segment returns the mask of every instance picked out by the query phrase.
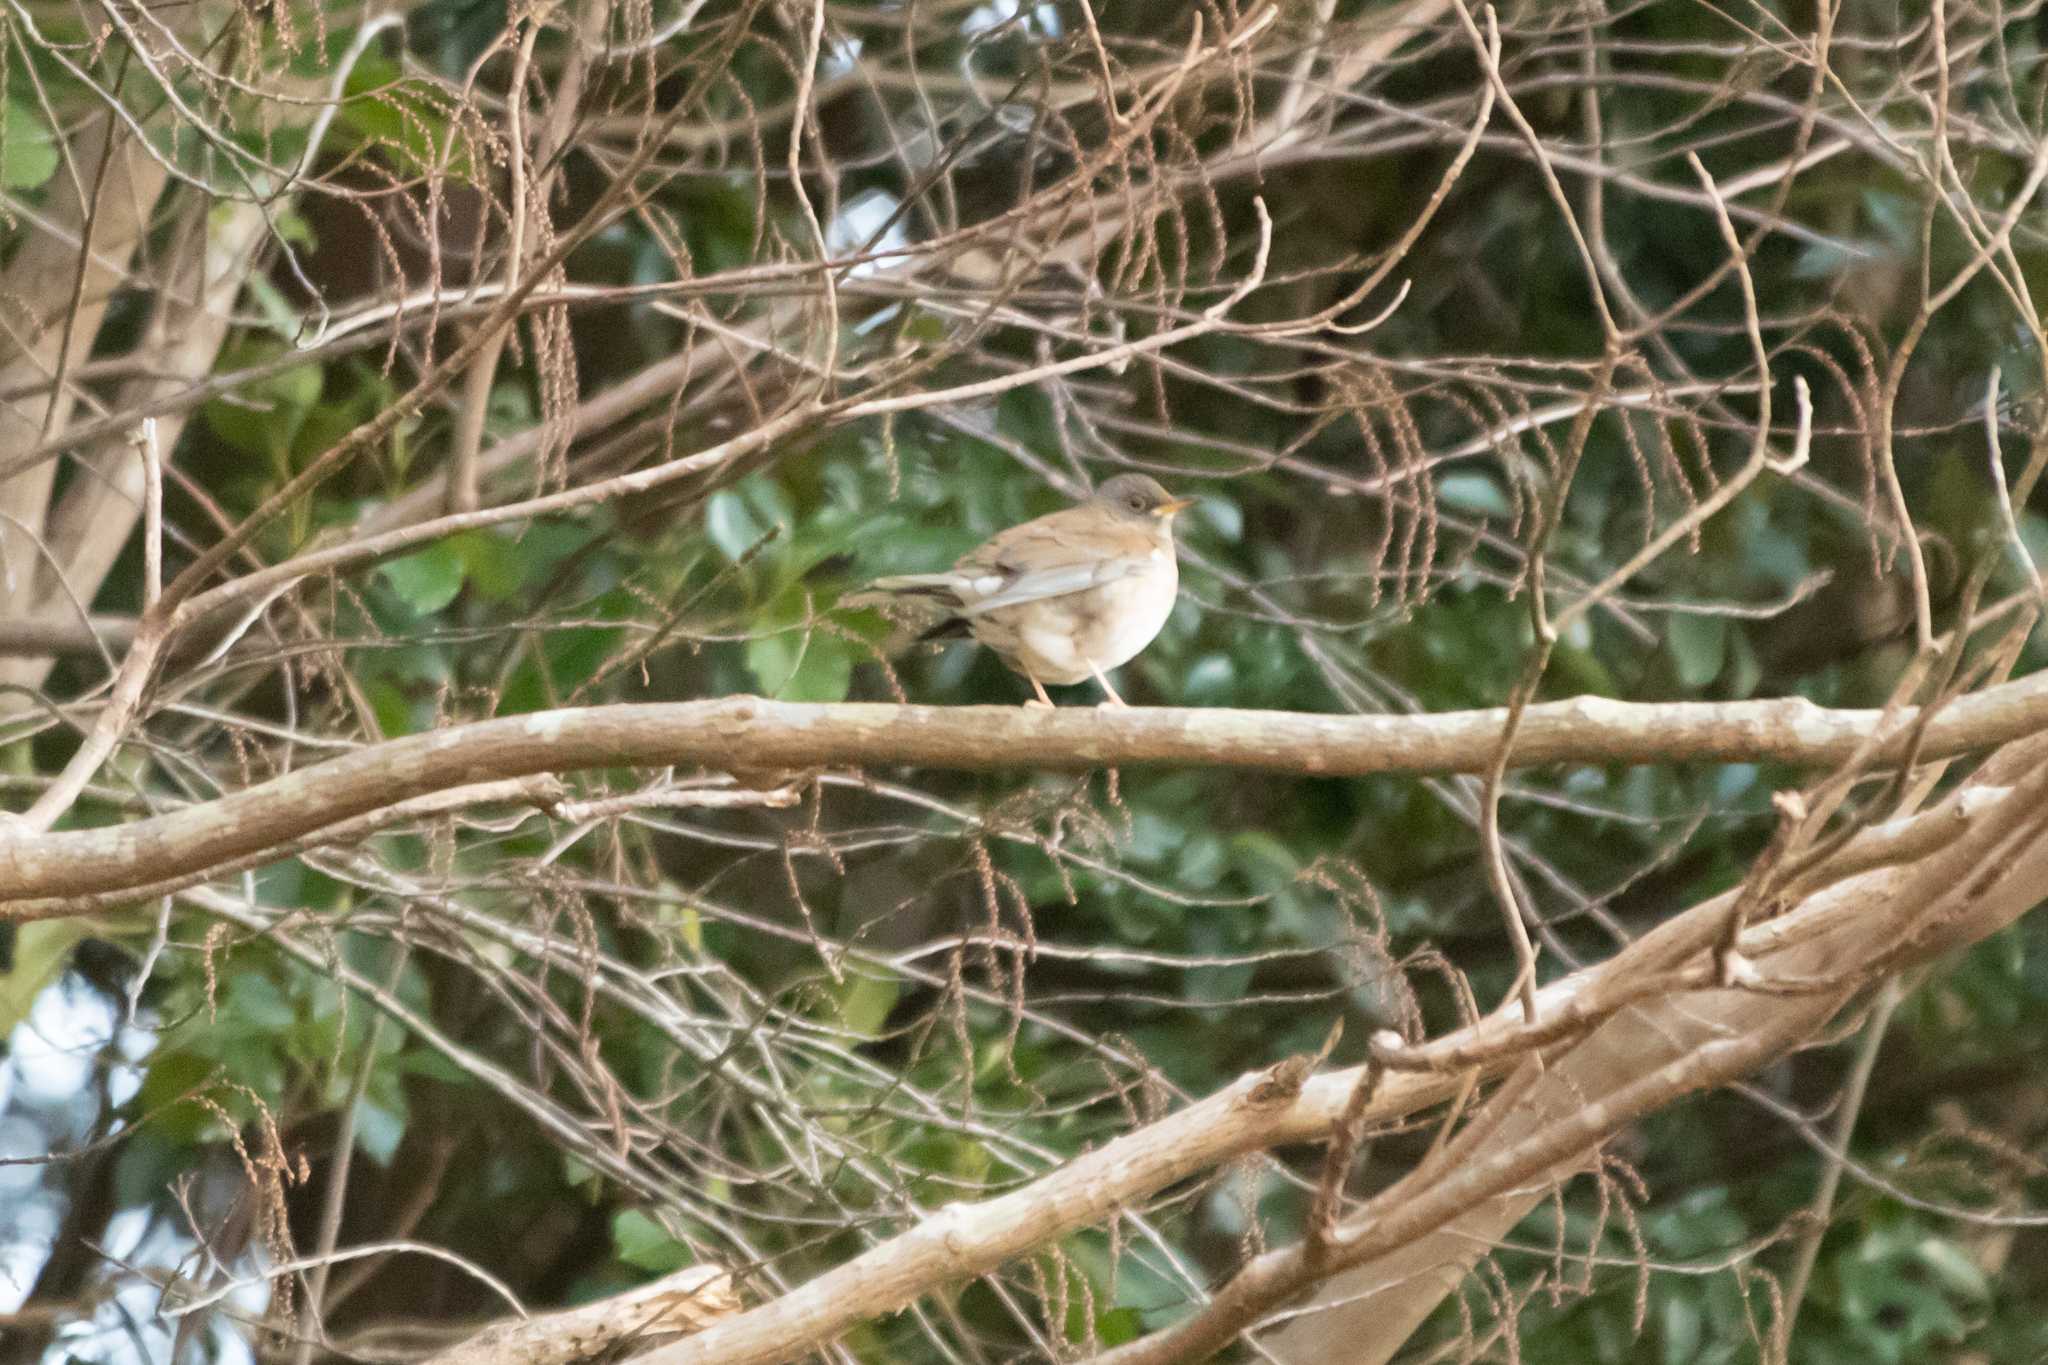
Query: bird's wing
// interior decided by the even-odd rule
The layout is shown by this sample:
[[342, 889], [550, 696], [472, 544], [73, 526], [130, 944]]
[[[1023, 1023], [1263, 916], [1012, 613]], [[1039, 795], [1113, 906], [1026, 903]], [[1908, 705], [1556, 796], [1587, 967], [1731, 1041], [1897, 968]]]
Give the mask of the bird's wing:
[[971, 582], [971, 588], [960, 593], [961, 615], [971, 617], [1003, 608], [1082, 592], [1140, 571], [1152, 560], [1151, 547], [1106, 556], [1098, 539], [1072, 534], [1056, 523], [1049, 526], [1042, 521], [1025, 524], [999, 535], [955, 565], [955, 576]]
[[1124, 576], [1136, 568], [1140, 561], [1133, 559], [1091, 561], [1052, 568], [1040, 567], [1021, 572], [987, 593], [963, 602], [960, 614], [969, 617], [1030, 602], [1071, 595]]
[[960, 559], [950, 571], [895, 576], [877, 580], [850, 605], [869, 605], [878, 594], [920, 596], [941, 600], [962, 617], [974, 617], [996, 610], [1085, 591], [1144, 570], [1152, 563], [1156, 547], [1143, 541], [1128, 544], [1124, 552], [1105, 555], [1101, 536], [1071, 523], [1071, 509], [1008, 528]]

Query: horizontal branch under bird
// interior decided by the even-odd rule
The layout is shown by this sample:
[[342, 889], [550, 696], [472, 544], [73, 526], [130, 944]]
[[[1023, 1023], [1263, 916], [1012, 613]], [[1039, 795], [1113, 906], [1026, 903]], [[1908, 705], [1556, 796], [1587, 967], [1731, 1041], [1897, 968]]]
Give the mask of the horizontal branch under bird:
[[[63, 900], [152, 885], [273, 848], [394, 804], [453, 788], [545, 773], [674, 765], [781, 775], [847, 767], [908, 766], [957, 770], [1085, 770], [1104, 767], [1210, 767], [1311, 776], [1467, 773], [1483, 770], [1496, 754], [1506, 717], [1501, 708], [1392, 717], [1220, 709], [943, 707], [870, 703], [789, 703], [740, 696], [697, 702], [614, 705], [550, 711], [455, 726], [371, 745], [218, 798], [126, 824], [38, 834], [0, 824], [0, 920], [69, 914]], [[1717, 703], [1637, 703], [1585, 697], [1527, 707], [1513, 742], [1510, 765], [1768, 761], [1816, 769], [1848, 761], [1881, 727], [1890, 731], [1869, 757], [1880, 762], [1909, 751], [1919, 711], [1829, 710], [1799, 698]], [[1947, 702], [1928, 718], [1914, 751], [1923, 762], [1979, 750], [2048, 730], [2048, 673], [2039, 673]]]

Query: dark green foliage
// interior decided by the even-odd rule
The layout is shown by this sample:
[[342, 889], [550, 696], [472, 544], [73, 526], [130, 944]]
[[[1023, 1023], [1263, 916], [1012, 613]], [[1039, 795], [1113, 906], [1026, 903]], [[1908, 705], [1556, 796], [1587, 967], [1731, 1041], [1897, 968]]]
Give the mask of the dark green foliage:
[[[89, 990], [114, 1019], [144, 961], [137, 1028], [49, 1138], [118, 1133], [117, 1205], [177, 1228], [180, 1179], [253, 1173], [304, 1251], [346, 1123], [359, 1156], [342, 1242], [414, 1236], [471, 1258], [541, 1307], [705, 1261], [751, 1271], [750, 1296], [804, 1281], [947, 1203], [997, 1193], [1345, 1027], [1332, 1063], [1355, 1063], [1374, 1029], [1456, 1027], [1455, 970], [1489, 1009], [1516, 974], [1478, 849], [1476, 781], [1223, 774], [761, 774], [733, 754], [745, 788], [791, 786], [784, 804], [569, 813], [530, 793], [449, 819], [434, 811], [208, 883], [233, 904], [177, 902], [157, 955], [155, 898], [90, 924], [115, 965], [95, 977], [73, 931], [29, 924], [0, 973], [0, 1018], [17, 1025], [42, 991]], [[820, 418], [771, 448], [656, 487], [454, 532], [303, 583], [221, 667], [177, 659], [150, 730], [71, 816], [88, 826], [208, 797], [364, 743], [563, 707], [752, 694], [788, 701], [1016, 705], [1027, 686], [969, 642], [887, 654], [893, 623], [840, 601], [875, 576], [931, 570], [1128, 463], [1203, 499], [1181, 522], [1183, 601], [1117, 683], [1133, 705], [1404, 713], [1501, 706], [1534, 654], [1528, 551], [1540, 534], [1555, 613], [1742, 468], [1757, 405], [1739, 293], [1727, 278], [1619, 366], [1610, 388], [1656, 399], [1608, 406], [1574, 450], [1570, 407], [1591, 389], [1604, 344], [1578, 248], [1503, 116], [1402, 269], [1408, 301], [1364, 338], [1209, 336], [1135, 362], [879, 419]], [[1970, 245], [1888, 159], [1852, 149], [1805, 170], [1750, 259], [1772, 357], [1777, 445], [1789, 442], [1793, 376], [1812, 384], [1819, 435], [1798, 479], [1770, 473], [1559, 638], [1537, 696], [1882, 704], [1906, 663], [1905, 568], [1857, 433], [1919, 289], [1969, 261]], [[825, 338], [818, 298], [809, 223], [785, 175], [793, 41], [779, 9], [713, 4], [645, 70], [623, 59], [591, 79], [599, 103], [650, 122], [688, 98], [672, 156], [564, 266], [579, 288], [714, 281], [694, 321], [636, 295], [573, 302], [557, 356], [530, 309], [486, 399], [484, 449], [555, 423], [564, 368], [586, 401], [693, 346], [706, 367], [554, 457], [489, 471], [486, 507], [701, 453], [807, 395]], [[2042, 1203], [2048, 935], [2038, 915], [1930, 972], [1893, 1021], [1851, 1154], [1886, 1184], [1849, 1177], [1820, 1251], [1791, 1358], [1802, 1365], [2041, 1357], [2042, 1232], [1968, 1219]], [[989, 380], [1050, 358], [1196, 317], [1250, 269], [1259, 193], [1276, 225], [1271, 283], [1240, 310], [1266, 322], [1334, 303], [1417, 213], [1472, 113], [1476, 68], [1449, 25], [1379, 76], [1318, 156], [1188, 183], [1081, 286], [1050, 267], [1015, 281], [1024, 328], [945, 275], [835, 274], [835, 399], [903, 365], [873, 396]], [[1417, 1337], [1414, 1358], [1491, 1322], [1512, 1290], [1524, 1362], [1757, 1362], [1822, 1160], [1770, 1099], [1830, 1129], [1850, 1046], [1800, 1052], [1738, 1092], [1691, 1098], [1616, 1140], [1605, 1193], [1585, 1179], [1539, 1210]], [[1737, 24], [1712, 6], [1655, 4], [1603, 17], [1608, 185], [1601, 244], [1647, 311], [1673, 307], [1727, 258], [1680, 151], [1727, 180], [1791, 153], [1805, 67], [1726, 45], [1812, 29], [1811, 6], [1773, 6]], [[846, 1338], [861, 1360], [1008, 1359], [1120, 1344], [1174, 1321], [1257, 1246], [1301, 1235], [1322, 1153], [1293, 1149], [1171, 1188], [1112, 1233], [1093, 1228]], [[1096, 78], [1073, 6], [918, 44], [921, 94], [828, 78], [802, 153], [840, 167], [825, 216], [869, 190], [922, 198], [843, 244], [997, 218], [1104, 140], [1091, 100], [1027, 144], [1050, 84]], [[1807, 777], [1775, 766], [1574, 764], [1512, 774], [1501, 820], [1541, 926], [1546, 981], [1741, 880], [1772, 831], [1770, 795]], [[280, 207], [277, 229], [337, 308], [402, 292], [370, 266], [461, 293], [467, 257], [424, 265], [416, 204], [367, 227], [341, 189], [485, 185], [502, 232], [503, 157], [451, 97], [481, 57], [495, 119], [511, 61], [505, 5], [433, 0], [362, 57], [320, 154], [334, 202]], [[1980, 278], [1929, 326], [1893, 414], [1902, 493], [1926, 542], [1938, 628], [1979, 563], [1990, 603], [2030, 589], [1996, 514], [1979, 417], [1988, 368], [2004, 369], [2009, 471], [2029, 457], [2042, 360], [1998, 288]], [[174, 450], [172, 570], [414, 385], [468, 324], [277, 370], [207, 400]], [[463, 389], [454, 380], [251, 539], [262, 563], [365, 534], [395, 505], [439, 497]], [[1553, 144], [1582, 137], [1576, 18], [1536, 10], [1505, 16], [1523, 109]], [[1225, 80], [1183, 96], [1147, 146], [1163, 168], [1227, 147], [1310, 37], [1292, 28], [1249, 96]], [[329, 1327], [498, 1312], [476, 1281], [425, 1260], [386, 1263]], [[211, 368], [224, 375], [292, 356], [314, 315], [291, 267], [273, 261]], [[9, 54], [0, 184], [41, 204], [55, 170], [50, 131]], [[591, 209], [633, 142], [591, 116], [545, 203], [557, 236]], [[1874, 36], [1842, 78], [1914, 129], [1925, 113], [1866, 66], [1918, 51], [1914, 19], [1855, 4], [1841, 21]], [[1188, 32], [1180, 7], [1096, 7], [1121, 69], [1174, 61]], [[2002, 212], [2025, 163], [1987, 132], [1960, 172], [1987, 217]], [[1426, 1151], [1436, 1119], [1367, 1142], [1351, 1191], [1382, 1189]], [[895, 55], [903, 7], [831, 6], [827, 40]], [[263, 58], [320, 83], [353, 34], [335, 13], [323, 38]], [[9, 749], [12, 776], [57, 772], [78, 737], [54, 725]], [[2039, 102], [2031, 19], [1999, 30], [2020, 110]], [[629, 796], [652, 773], [570, 773], [571, 800]], [[139, 608], [140, 557], [131, 545], [93, 607]], [[304, 153], [299, 126], [244, 138], [279, 163]], [[2048, 511], [2016, 508], [2021, 541], [2048, 561]], [[2028, 288], [2047, 266], [2032, 226], [2013, 242]], [[75, 662], [47, 688], [68, 704], [101, 676]], [[1118, 194], [1136, 161], [1090, 175], [1075, 193]], [[570, 41], [555, 18], [536, 59], [552, 80]], [[47, 52], [34, 60], [60, 98], [78, 97]], [[1833, 102], [1818, 137], [1860, 124]]]

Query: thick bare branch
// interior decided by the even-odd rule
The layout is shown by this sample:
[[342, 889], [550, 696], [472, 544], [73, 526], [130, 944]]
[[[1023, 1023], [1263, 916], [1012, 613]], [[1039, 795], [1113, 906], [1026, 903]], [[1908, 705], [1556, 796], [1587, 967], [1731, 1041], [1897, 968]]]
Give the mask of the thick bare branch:
[[715, 1266], [691, 1266], [631, 1290], [580, 1307], [495, 1325], [451, 1348], [435, 1353], [422, 1365], [568, 1365], [654, 1347], [736, 1314], [741, 1308], [727, 1271]]
[[[2010, 788], [1968, 790], [1919, 819], [1946, 836], [1942, 851], [1917, 863], [1862, 871], [1816, 892], [1800, 907], [1745, 934], [1742, 949], [1757, 971], [1748, 985], [1700, 989], [1613, 1010], [1605, 1026], [1566, 1043], [1543, 1065], [1536, 1091], [1517, 1086], [1504, 1121], [1493, 1127], [1482, 1159], [1423, 1167], [1375, 1201], [1341, 1233], [1326, 1260], [1294, 1247], [1259, 1257], [1194, 1320], [1102, 1357], [1116, 1363], [1196, 1361], [1229, 1341], [1259, 1315], [1334, 1270], [1369, 1262], [1377, 1283], [1407, 1290], [1411, 1302], [1390, 1306], [1383, 1291], [1364, 1286], [1384, 1324], [1362, 1339], [1348, 1322], [1344, 1360], [1384, 1360], [1452, 1283], [1603, 1136], [1677, 1096], [1745, 1073], [1805, 1038], [1870, 976], [1980, 938], [2033, 907], [2048, 872], [2048, 777], [2038, 743], [2021, 749], [2027, 780]], [[1077, 1159], [1040, 1181], [982, 1203], [950, 1205], [918, 1226], [783, 1297], [648, 1357], [648, 1365], [768, 1365], [824, 1344], [860, 1321], [895, 1310], [926, 1290], [974, 1274], [1108, 1215], [1200, 1169], [1257, 1148], [1328, 1135], [1353, 1102], [1359, 1069], [1313, 1077], [1284, 1063]], [[1706, 956], [1733, 897], [1698, 904], [1606, 963], [1548, 986], [1538, 995], [1538, 1015], [1628, 999], [1642, 975], [1709, 963]], [[1387, 1076], [1358, 1119], [1382, 1123], [1450, 1095], [1462, 1073], [1450, 1070]], [[1452, 1038], [1476, 1050], [1486, 1037], [1521, 1026], [1513, 1005]], [[1327, 1335], [1293, 1359], [1333, 1360]], [[1378, 1277], [1386, 1256], [1399, 1261], [1399, 1276]], [[1455, 1262], [1448, 1278], [1425, 1272], [1443, 1261]]]
[[[0, 903], [16, 918], [65, 913], [63, 898], [126, 889], [206, 869], [402, 801], [461, 785], [593, 768], [693, 764], [724, 770], [767, 771], [901, 764], [971, 771], [1181, 765], [1316, 775], [1476, 772], [1493, 759], [1504, 716], [1499, 709], [1430, 715], [1372, 716], [1152, 708], [1113, 712], [986, 707], [942, 708], [868, 703], [802, 704], [743, 697], [704, 702], [624, 705], [546, 712], [454, 727], [372, 746], [200, 805], [124, 825], [0, 841]], [[1644, 704], [1585, 698], [1527, 708], [1512, 761], [1518, 764], [1773, 760], [1813, 768], [1839, 763], [1859, 751], [1884, 720], [1880, 711], [1826, 711], [1800, 698], [1740, 703]], [[2048, 674], [2037, 674], [1951, 702], [1926, 727], [1917, 753], [1928, 760], [1981, 749], [2048, 729]], [[1906, 748], [1918, 711], [1906, 708], [1895, 715], [1897, 739], [1877, 746], [1880, 759]]]

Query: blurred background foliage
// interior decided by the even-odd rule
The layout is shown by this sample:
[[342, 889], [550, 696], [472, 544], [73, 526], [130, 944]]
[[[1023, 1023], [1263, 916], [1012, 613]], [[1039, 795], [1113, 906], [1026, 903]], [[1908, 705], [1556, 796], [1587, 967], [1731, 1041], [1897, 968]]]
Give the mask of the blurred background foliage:
[[[576, 826], [517, 809], [403, 827], [220, 880], [212, 899], [16, 927], [0, 970], [0, 1146], [61, 1161], [0, 1167], [0, 1298], [10, 1359], [171, 1360], [154, 1277], [212, 1285], [313, 1245], [340, 1143], [355, 1147], [340, 1244], [407, 1238], [469, 1258], [534, 1305], [577, 1302], [700, 1259], [745, 1270], [754, 1295], [806, 1279], [941, 1203], [1001, 1188], [1346, 1026], [1333, 1061], [1355, 1061], [1374, 1028], [1457, 1023], [1453, 970], [1490, 1006], [1515, 972], [1478, 854], [1476, 781], [1133, 772], [1084, 778], [879, 771], [802, 783], [790, 808], [646, 810]], [[1133, 705], [1412, 712], [1502, 704], [1529, 660], [1528, 545], [1604, 343], [1578, 254], [1525, 146], [1501, 117], [1398, 273], [1413, 291], [1376, 332], [1288, 347], [1217, 334], [1145, 361], [884, 420], [817, 424], [761, 455], [652, 492], [474, 530], [299, 588], [278, 623], [167, 683], [150, 735], [79, 807], [76, 824], [124, 820], [362, 743], [544, 707], [731, 696], [1014, 705], [1026, 686], [967, 644], [884, 657], [887, 621], [834, 603], [874, 575], [929, 570], [1120, 468], [1144, 468], [1202, 501], [1182, 522], [1182, 603], [1118, 684]], [[1904, 562], [1860, 438], [1927, 271], [1952, 273], [1969, 248], [1928, 202], [1929, 8], [1848, 4], [1818, 137], [1847, 149], [1743, 197], [1783, 433], [1795, 374], [1816, 392], [1814, 460], [1799, 477], [1766, 476], [1562, 639], [1541, 695], [1881, 703], [1912, 651]], [[282, 193], [212, 374], [288, 358], [323, 326], [425, 282], [419, 185], [441, 184], [455, 242], [505, 175], [472, 123], [500, 124], [517, 22], [497, 0], [423, 0], [361, 50], [304, 184], [263, 179], [309, 153], [312, 111], [179, 73], [162, 86], [83, 10], [32, 0], [9, 17], [0, 182], [17, 244], [58, 187], [57, 137], [113, 90], [179, 174], [152, 229], [162, 252], [203, 187]], [[2048, 1355], [2041, 1230], [1954, 1216], [2035, 1206], [2048, 1190], [2048, 932], [2037, 915], [1919, 980], [1882, 1041], [1846, 1184], [1801, 1314], [1795, 1362], [2033, 1361]], [[1656, 1116], [1618, 1145], [1607, 1190], [1583, 1180], [1523, 1227], [1410, 1348], [1418, 1361], [1450, 1342], [1529, 1362], [1758, 1360], [1855, 1043], [1831, 1038], [1755, 1079]], [[660, 111], [693, 100], [638, 205], [567, 256], [574, 380], [586, 400], [708, 340], [704, 320], [632, 290], [708, 278], [715, 318], [805, 336], [785, 297], [719, 277], [812, 252], [783, 164], [802, 10], [696, 3], [648, 11], [651, 57], [602, 72], [549, 204], [558, 228], [594, 202]], [[1587, 109], [1607, 140], [1601, 250], [1649, 313], [1677, 304], [1727, 257], [1680, 156], [1695, 149], [1723, 183], [1791, 154], [1809, 73], [1784, 53], [1816, 24], [1812, 4], [1504, 8], [1508, 83], [1587, 210]], [[1078, 7], [830, 5], [810, 146], [828, 239], [840, 253], [932, 237], [932, 215], [990, 221], [1103, 131], [1089, 102], [1044, 103], [1094, 69]], [[1145, 270], [1047, 271], [1012, 306], [1045, 317], [1079, 299], [1084, 333], [1144, 336], [1248, 269], [1259, 194], [1275, 222], [1271, 279], [1246, 316], [1290, 317], [1336, 300], [1418, 212], [1470, 119], [1481, 75], [1447, 10], [1271, 163], [1190, 190]], [[1288, 1150], [1171, 1191], [1155, 1207], [850, 1337], [858, 1360], [1010, 1360], [1126, 1340], [1176, 1318], [1247, 1251], [1299, 1232], [1320, 1153]], [[1771, 830], [1769, 795], [1803, 775], [1754, 765], [1562, 766], [1514, 775], [1502, 806], [1517, 873], [1541, 915], [1546, 979], [1738, 881]], [[1614, 381], [1657, 415], [1595, 422], [1546, 547], [1554, 591], [1574, 597], [1742, 462], [1757, 378], [1728, 278], [1641, 341]], [[1961, 573], [2003, 544], [1980, 419], [1987, 371], [2003, 369], [2009, 459], [2029, 453], [2043, 359], [1992, 281], [1980, 277], [1928, 325], [1893, 408], [1896, 462], [1946, 626]], [[174, 568], [413, 383], [459, 331], [391, 333], [220, 389], [182, 431], [167, 499]], [[841, 364], [925, 355], [927, 388], [1013, 371], [1071, 343], [971, 319], [972, 294], [892, 274], [885, 260], [840, 273]], [[1948, 9], [1960, 171], [1988, 217], [2021, 182], [2044, 94], [2039, 13]], [[492, 500], [577, 484], [721, 441], [807, 381], [770, 355], [724, 386], [683, 380], [616, 426], [494, 477]], [[327, 1287], [326, 1329], [358, 1359], [419, 1349], [434, 1327], [501, 1310], [460, 1266], [401, 1252], [342, 1264]], [[256, 537], [265, 562], [431, 491], [453, 444], [461, 391], [449, 387]], [[279, 2], [203, 18], [220, 71], [323, 86], [353, 51], [364, 17]], [[1152, 174], [1231, 147], [1319, 32], [1311, 7], [1286, 6], [1244, 86], [1186, 94]], [[289, 1359], [294, 1346], [255, 1324], [293, 1296], [259, 1278], [187, 1334], [184, 1360]], [[486, 446], [562, 420], [526, 332], [488, 391]], [[1143, 2], [1097, 13], [1120, 71], [1177, 55], [1191, 9]], [[4, 751], [9, 792], [32, 793], [73, 751], [76, 732], [29, 717]], [[1369, 1193], [1413, 1164], [1434, 1127], [1371, 1139], [1352, 1189]], [[118, 360], [142, 343], [149, 290], [115, 293], [94, 355]], [[91, 606], [116, 615], [142, 606], [140, 541], [132, 538]], [[60, 661], [41, 692], [87, 696], [106, 668], [86, 654]], [[1324, 31], [1363, 43], [1389, 13], [1343, 0]], [[543, 89], [572, 43], [564, 6], [533, 48]], [[2048, 246], [2030, 215], [2013, 244], [2037, 299]], [[228, 146], [195, 136], [162, 96], [203, 98]], [[2024, 593], [2024, 569], [2003, 559], [1984, 600]], [[2048, 556], [2048, 518], [2019, 506], [2023, 542]], [[1568, 414], [1489, 441], [1474, 435], [1562, 404]], [[1599, 37], [1601, 79], [1585, 85], [1583, 24]], [[625, 772], [592, 776], [584, 795], [633, 791]]]

